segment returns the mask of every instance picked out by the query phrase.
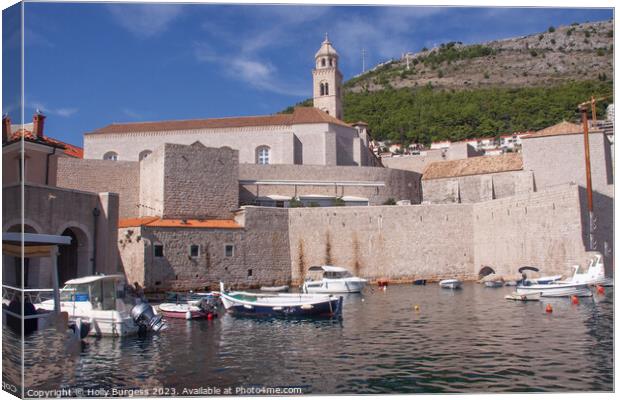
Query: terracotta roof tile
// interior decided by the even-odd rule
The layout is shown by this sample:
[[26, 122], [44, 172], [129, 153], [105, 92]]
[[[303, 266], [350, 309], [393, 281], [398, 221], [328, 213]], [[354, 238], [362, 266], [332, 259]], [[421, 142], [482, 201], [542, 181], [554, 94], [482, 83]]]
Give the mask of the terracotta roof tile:
[[313, 107], [295, 107], [293, 114], [282, 114], [270, 115], [203, 119], [187, 120], [175, 120], [151, 122], [125, 123], [115, 123], [86, 134], [97, 134], [120, 133], [162, 131], [202, 129], [220, 129], [240, 127], [248, 127], [282, 125], [304, 124], [317, 123], [329, 123], [347, 126], [349, 125], [338, 119], [320, 110]]
[[438, 161], [430, 163], [423, 172], [422, 180], [428, 180], [493, 173], [522, 170], [523, 166], [523, 162], [520, 154], [506, 154], [495, 156], [481, 156], [458, 160], [442, 161]]
[[19, 129], [11, 134], [11, 136], [7, 143], [15, 142], [21, 140], [22, 136], [25, 141], [43, 144], [50, 146], [57, 147], [63, 149], [65, 154], [77, 158], [83, 158], [83, 149], [77, 146], [72, 145], [50, 137], [49, 136], [37, 137], [29, 130], [24, 129]]
[[211, 220], [189, 219], [184, 220], [180, 219], [162, 219], [159, 217], [142, 217], [140, 218], [129, 218], [120, 220], [118, 226], [120, 228], [136, 227], [140, 226], [157, 227], [197, 228], [201, 228], [205, 229], [209, 228], [214, 229], [240, 229], [243, 227], [233, 220]]
[[[565, 121], [532, 133], [523, 137], [524, 138], [531, 138], [553, 136], [562, 135], [583, 134], [583, 126], [580, 124], [576, 124]], [[600, 130], [596, 129], [590, 128], [590, 132], [597, 132]]]

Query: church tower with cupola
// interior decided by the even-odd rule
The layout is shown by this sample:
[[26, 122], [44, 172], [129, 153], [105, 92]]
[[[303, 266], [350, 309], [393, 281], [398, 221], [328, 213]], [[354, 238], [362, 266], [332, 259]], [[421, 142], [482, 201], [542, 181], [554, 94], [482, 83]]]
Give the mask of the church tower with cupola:
[[312, 72], [313, 74], [313, 106], [324, 111], [330, 115], [342, 120], [343, 115], [342, 104], [342, 75], [338, 68], [338, 54], [333, 47], [326, 34], [325, 38], [320, 48], [315, 55], [315, 67]]

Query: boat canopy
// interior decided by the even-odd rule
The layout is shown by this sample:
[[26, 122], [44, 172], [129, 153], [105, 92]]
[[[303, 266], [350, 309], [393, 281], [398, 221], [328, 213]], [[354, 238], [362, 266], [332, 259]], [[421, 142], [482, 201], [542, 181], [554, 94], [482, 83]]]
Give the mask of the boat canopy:
[[530, 271], [539, 272], [539, 269], [535, 267], [527, 266], [525, 266], [518, 269], [518, 272], [521, 273], [524, 271], [528, 270]]
[[323, 265], [325, 266], [311, 266], [308, 271], [315, 271], [334, 272], [349, 272], [348, 270], [342, 267]]
[[66, 281], [65, 285], [75, 285], [86, 284], [102, 280], [124, 280], [126, 276], [119, 274], [112, 275], [97, 275], [89, 276], [73, 279]]

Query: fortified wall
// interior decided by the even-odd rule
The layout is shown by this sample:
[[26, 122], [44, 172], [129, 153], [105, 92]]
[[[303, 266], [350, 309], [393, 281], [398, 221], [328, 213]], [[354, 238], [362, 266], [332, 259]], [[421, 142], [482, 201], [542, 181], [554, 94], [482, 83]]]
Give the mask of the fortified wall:
[[389, 199], [400, 200], [410, 200], [414, 205], [421, 202], [420, 174], [406, 171], [375, 167], [362, 167], [303, 165], [271, 165], [239, 164], [240, 202], [244, 204], [253, 204], [256, 198], [275, 194], [290, 197], [297, 197], [305, 195], [317, 195], [341, 197], [350, 196], [365, 198], [369, 200], [369, 205], [380, 205]]
[[514, 275], [523, 265], [535, 265], [542, 268], [545, 274], [571, 274], [574, 263], [584, 265], [588, 258], [583, 242], [579, 192], [577, 185], [567, 185], [551, 190], [473, 204], [428, 204], [409, 206], [289, 209], [289, 241], [291, 245], [291, 276], [294, 283], [303, 280], [305, 272], [312, 265], [331, 264], [344, 266], [363, 277], [374, 279], [384, 277], [392, 280], [439, 279], [454, 277], [464, 279], [477, 279], [479, 271], [485, 266], [490, 266], [497, 274]]
[[57, 186], [72, 189], [93, 192], [110, 192], [119, 194], [119, 215], [121, 219], [138, 215], [138, 208], [140, 192], [140, 167], [138, 161], [117, 161], [71, 158], [63, 157], [58, 159]]

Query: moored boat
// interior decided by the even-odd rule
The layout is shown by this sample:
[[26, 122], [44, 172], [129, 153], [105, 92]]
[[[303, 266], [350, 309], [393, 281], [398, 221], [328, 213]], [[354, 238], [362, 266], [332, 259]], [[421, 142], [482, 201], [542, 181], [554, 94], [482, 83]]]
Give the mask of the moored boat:
[[439, 284], [441, 288], [453, 289], [457, 289], [461, 287], [462, 283], [460, 280], [456, 279], [447, 279], [440, 281]]
[[426, 279], [418, 279], [413, 282], [414, 285], [426, 285]]
[[516, 292], [512, 292], [512, 293], [505, 296], [505, 299], [517, 301], [539, 301], [541, 296], [540, 297], [540, 293], [522, 294], [520, 294]]
[[159, 310], [164, 317], [171, 318], [184, 319], [188, 320], [191, 319], [212, 318], [216, 315], [214, 312], [203, 308], [199, 306], [188, 304], [190, 303], [182, 304], [167, 303], [163, 303], [158, 306]]
[[268, 292], [288, 292], [289, 290], [289, 286], [287, 285], [283, 285], [281, 286], [261, 286], [260, 289], [261, 291]]
[[[156, 315], [152, 307], [134, 294], [132, 289], [126, 284], [124, 275], [94, 275], [74, 279], [67, 281], [60, 294], [60, 310], [67, 312], [71, 320], [88, 321], [92, 327], [90, 334], [96, 336], [125, 336], [147, 331], [158, 332], [166, 327], [161, 315]], [[42, 309], [53, 310], [56, 302], [52, 299], [43, 301], [36, 305]]]
[[342, 315], [342, 310], [343, 298], [331, 295], [317, 294], [300, 294], [272, 293], [226, 292], [221, 283], [222, 289], [220, 297], [225, 308], [228, 312], [239, 315], [250, 316], [261, 316], [268, 317], [272, 316], [281, 317], [315, 317], [319, 316], [338, 317]]
[[504, 286], [504, 282], [500, 280], [497, 280], [493, 281], [488, 281], [484, 282], [485, 287], [492, 288], [497, 288], [502, 287]]
[[353, 276], [349, 271], [344, 268], [335, 266], [326, 266], [311, 266], [308, 271], [322, 274], [320, 279], [313, 280], [311, 279], [304, 282], [301, 290], [305, 293], [354, 293], [361, 292], [368, 280]]

